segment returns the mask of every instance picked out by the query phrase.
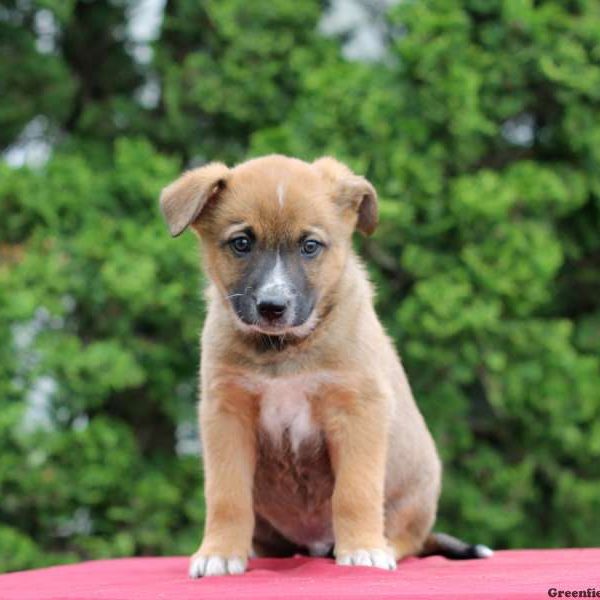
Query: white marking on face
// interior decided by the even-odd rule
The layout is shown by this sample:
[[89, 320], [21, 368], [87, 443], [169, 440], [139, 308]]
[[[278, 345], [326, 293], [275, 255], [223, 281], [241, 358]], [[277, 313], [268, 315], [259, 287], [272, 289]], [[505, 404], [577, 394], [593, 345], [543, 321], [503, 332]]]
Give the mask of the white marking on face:
[[280, 182], [277, 187], [277, 196], [280, 209], [282, 209], [284, 205], [285, 197], [285, 190], [284, 183]]
[[265, 280], [265, 283], [260, 287], [260, 292], [266, 292], [279, 291], [288, 297], [291, 293], [284, 266], [278, 251], [276, 258], [275, 265]]
[[274, 267], [266, 277], [263, 284], [257, 291], [257, 298], [259, 299], [271, 296], [280, 297], [287, 301], [288, 305], [288, 309], [285, 315], [285, 319], [288, 324], [293, 322], [295, 318], [295, 304], [292, 300], [294, 295], [286, 273], [279, 253], [278, 251]]

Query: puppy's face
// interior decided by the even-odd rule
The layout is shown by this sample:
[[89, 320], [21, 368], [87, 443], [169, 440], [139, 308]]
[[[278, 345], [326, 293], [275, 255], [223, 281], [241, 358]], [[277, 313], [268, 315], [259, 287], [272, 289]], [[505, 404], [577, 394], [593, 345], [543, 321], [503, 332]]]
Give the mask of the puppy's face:
[[[350, 248], [352, 232], [356, 226], [369, 234], [376, 225], [376, 195], [370, 184], [333, 159], [322, 159], [312, 164], [281, 156], [270, 156], [246, 162], [232, 169], [215, 164], [188, 173], [164, 190], [160, 201], [173, 235], [186, 219], [199, 234], [202, 241], [205, 268], [229, 306], [236, 323], [241, 329], [271, 335], [307, 336], [334, 302], [335, 288], [342, 274]], [[181, 213], [187, 209], [189, 213], [181, 220]], [[194, 203], [199, 203], [201, 208], [191, 209]]]

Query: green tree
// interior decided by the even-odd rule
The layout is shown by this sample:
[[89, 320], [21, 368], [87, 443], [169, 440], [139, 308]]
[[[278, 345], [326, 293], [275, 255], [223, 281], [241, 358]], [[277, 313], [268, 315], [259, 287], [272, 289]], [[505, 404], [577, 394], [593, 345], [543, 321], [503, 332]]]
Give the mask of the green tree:
[[346, 161], [377, 184], [383, 221], [374, 238], [359, 242], [379, 291], [378, 308], [402, 355], [418, 401], [436, 437], [447, 468], [439, 528], [499, 547], [593, 545], [599, 536], [600, 446], [600, 26], [599, 2], [436, 0], [398, 3], [385, 17], [386, 55], [370, 63], [344, 59], [343, 39], [325, 38], [317, 27], [326, 4], [318, 1], [168, 0], [163, 25], [145, 58], [129, 26], [137, 1], [7, 0], [0, 7], [0, 148], [17, 150], [31, 138], [32, 122], [53, 151], [44, 165], [0, 168], [0, 571], [93, 557], [191, 552], [199, 540], [203, 512], [198, 458], [183, 451], [194, 421], [202, 285], [193, 236], [172, 242], [157, 212], [158, 191], [186, 166], [207, 160], [238, 161], [249, 155], [280, 151], [309, 159], [328, 153]]

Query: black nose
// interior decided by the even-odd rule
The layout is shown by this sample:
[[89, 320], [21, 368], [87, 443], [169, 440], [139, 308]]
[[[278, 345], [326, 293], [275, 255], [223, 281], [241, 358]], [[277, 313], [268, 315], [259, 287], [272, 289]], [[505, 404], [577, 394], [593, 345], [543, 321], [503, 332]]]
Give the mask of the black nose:
[[282, 317], [286, 310], [288, 304], [283, 300], [270, 299], [258, 302], [257, 307], [259, 314], [265, 319], [269, 321], [274, 321]]

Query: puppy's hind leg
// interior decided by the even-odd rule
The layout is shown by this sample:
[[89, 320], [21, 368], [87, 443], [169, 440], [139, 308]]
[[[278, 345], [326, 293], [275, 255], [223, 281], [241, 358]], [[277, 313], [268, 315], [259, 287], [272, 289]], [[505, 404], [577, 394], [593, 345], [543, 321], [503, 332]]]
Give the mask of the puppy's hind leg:
[[432, 533], [431, 528], [435, 520], [436, 508], [436, 503], [414, 496], [410, 498], [400, 498], [387, 503], [386, 508], [386, 534], [393, 549], [396, 560], [415, 555], [423, 557], [437, 555], [456, 560], [465, 559], [488, 558], [494, 554], [490, 548], [482, 544], [470, 544], [444, 533]]
[[394, 556], [397, 561], [406, 557], [420, 554], [428, 535], [435, 520], [436, 510], [436, 502], [416, 496], [397, 498], [387, 502], [385, 518], [386, 528], [386, 536], [394, 552]]

